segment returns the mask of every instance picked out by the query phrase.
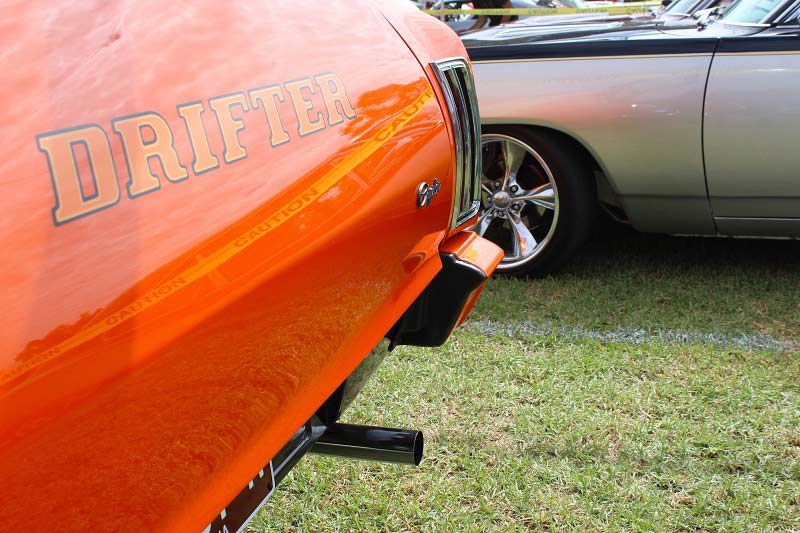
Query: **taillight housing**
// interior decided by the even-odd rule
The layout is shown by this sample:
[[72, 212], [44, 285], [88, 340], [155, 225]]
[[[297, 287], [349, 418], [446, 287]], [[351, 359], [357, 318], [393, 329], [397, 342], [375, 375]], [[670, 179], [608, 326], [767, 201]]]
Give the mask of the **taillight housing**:
[[441, 86], [451, 120], [455, 139], [456, 161], [455, 191], [450, 225], [451, 229], [459, 227], [477, 214], [480, 206], [481, 143], [480, 138], [480, 121], [474, 82], [469, 64], [464, 58], [456, 57], [433, 62], [431, 66]]

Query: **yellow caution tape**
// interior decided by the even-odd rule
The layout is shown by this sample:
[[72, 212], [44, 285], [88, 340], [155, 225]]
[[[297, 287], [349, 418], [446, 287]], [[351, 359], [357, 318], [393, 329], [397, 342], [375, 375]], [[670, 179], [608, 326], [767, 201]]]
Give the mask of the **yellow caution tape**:
[[614, 6], [591, 8], [520, 8], [498, 9], [424, 9], [423, 12], [435, 16], [459, 15], [476, 16], [523, 16], [577, 14], [605, 13], [612, 14], [637, 14], [648, 13], [650, 7], [656, 7], [661, 4], [646, 3], [633, 6]]

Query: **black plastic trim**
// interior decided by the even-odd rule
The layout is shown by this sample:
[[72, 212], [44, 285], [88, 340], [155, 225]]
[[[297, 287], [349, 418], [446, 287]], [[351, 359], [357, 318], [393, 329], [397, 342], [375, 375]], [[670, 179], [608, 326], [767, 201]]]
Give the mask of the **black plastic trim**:
[[546, 43], [539, 44], [533, 43], [467, 48], [470, 59], [475, 62], [486, 61], [542, 59], [592, 58], [596, 57], [656, 55], [712, 54], [717, 44], [717, 39], [710, 38], [698, 39], [676, 39], [642, 40], [604, 40], [580, 42]]
[[398, 345], [408, 345], [434, 347], [441, 346], [447, 339], [454, 328], [470, 295], [488, 279], [483, 271], [471, 264], [460, 260], [453, 254], [441, 253], [442, 269], [387, 335], [391, 349]]
[[790, 36], [748, 37], [740, 37], [721, 40], [717, 52], [726, 54], [735, 53], [772, 52], [776, 53], [800, 51], [800, 37], [796, 35]]

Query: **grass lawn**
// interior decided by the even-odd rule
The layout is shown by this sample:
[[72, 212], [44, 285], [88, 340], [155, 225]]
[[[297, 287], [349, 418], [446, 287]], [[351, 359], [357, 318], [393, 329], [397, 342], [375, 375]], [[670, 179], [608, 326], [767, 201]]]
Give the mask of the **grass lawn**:
[[307, 456], [281, 485], [251, 525], [249, 531], [415, 531], [420, 530], [469, 531], [543, 529], [627, 530], [800, 530], [800, 242], [674, 238], [636, 234], [620, 226], [601, 227], [582, 253], [557, 276], [539, 280], [494, 279], [468, 324], [457, 332], [443, 349], [399, 348], [384, 364], [342, 421], [424, 430], [426, 439], [425, 459], [419, 468]]

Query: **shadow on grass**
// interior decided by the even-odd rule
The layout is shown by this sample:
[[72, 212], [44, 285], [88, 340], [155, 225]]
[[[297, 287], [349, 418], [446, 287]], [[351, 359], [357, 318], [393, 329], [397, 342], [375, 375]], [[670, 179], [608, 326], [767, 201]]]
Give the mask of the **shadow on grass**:
[[542, 279], [527, 280], [498, 277], [491, 282], [476, 311], [475, 319], [508, 322], [529, 322], [594, 331], [630, 328], [657, 331], [675, 331], [733, 335], [758, 335], [774, 337], [790, 344], [800, 336], [800, 242], [783, 240], [676, 237], [638, 233], [625, 226], [602, 220], [585, 246], [558, 274]]

